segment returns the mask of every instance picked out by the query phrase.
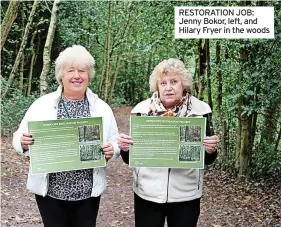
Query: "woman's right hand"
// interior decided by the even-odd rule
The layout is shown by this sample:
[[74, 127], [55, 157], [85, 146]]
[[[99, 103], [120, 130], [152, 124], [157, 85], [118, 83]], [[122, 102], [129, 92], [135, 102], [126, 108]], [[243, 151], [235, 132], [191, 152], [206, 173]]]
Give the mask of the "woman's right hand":
[[119, 136], [118, 141], [118, 145], [121, 150], [125, 151], [129, 151], [129, 146], [133, 144], [133, 141], [131, 137], [123, 133], [120, 133]]
[[23, 135], [21, 137], [21, 146], [23, 150], [29, 150], [29, 145], [32, 145], [34, 143], [34, 139], [33, 139], [31, 134], [27, 133], [23, 133]]

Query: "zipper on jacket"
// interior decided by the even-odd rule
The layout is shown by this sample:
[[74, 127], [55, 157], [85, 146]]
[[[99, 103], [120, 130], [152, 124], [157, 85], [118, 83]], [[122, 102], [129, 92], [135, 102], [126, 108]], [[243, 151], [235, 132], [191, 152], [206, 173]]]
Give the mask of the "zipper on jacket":
[[172, 168], [168, 168], [168, 175], [167, 188], [167, 198], [166, 202], [168, 202], [168, 198], [169, 194], [168, 189], [169, 191], [169, 180], [171, 169]]

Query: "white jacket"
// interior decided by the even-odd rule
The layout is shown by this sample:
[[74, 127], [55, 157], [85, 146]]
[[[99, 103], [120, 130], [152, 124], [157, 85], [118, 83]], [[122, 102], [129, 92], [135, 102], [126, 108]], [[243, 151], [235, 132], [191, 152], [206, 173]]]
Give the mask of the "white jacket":
[[[32, 121], [57, 120], [57, 111], [58, 103], [60, 99], [61, 93], [62, 88], [60, 86], [55, 92], [45, 95], [34, 101], [27, 111], [18, 129], [13, 136], [13, 147], [18, 153], [23, 154], [23, 150], [21, 146], [21, 137], [24, 132], [28, 132], [28, 128], [27, 121]], [[114, 154], [113, 159], [115, 159], [119, 156], [120, 152], [117, 144], [118, 132], [117, 124], [112, 111], [108, 104], [103, 101], [95, 94], [88, 88], [86, 92], [86, 95], [89, 102], [90, 113], [91, 117], [102, 117], [103, 121], [103, 133], [104, 139], [103, 143], [107, 142], [111, 142], [113, 146], [114, 150]], [[42, 196], [46, 196], [48, 189], [48, 174], [33, 174], [28, 173], [27, 189], [34, 193]], [[91, 196], [96, 197], [100, 195], [105, 191], [107, 182], [106, 177], [106, 168], [93, 168], [93, 186]]]
[[[158, 203], [190, 201], [201, 197], [202, 195], [203, 169], [195, 169], [173, 168], [152, 168], [143, 167], [139, 168], [134, 168], [133, 174], [134, 178], [133, 188], [135, 193], [142, 198], [146, 200]], [[205, 103], [192, 96], [191, 97], [192, 109], [187, 117], [201, 117], [206, 114], [211, 113], [211, 110], [208, 104]], [[147, 114], [149, 111], [150, 98], [140, 103], [133, 109], [131, 113], [134, 114], [143, 113]]]

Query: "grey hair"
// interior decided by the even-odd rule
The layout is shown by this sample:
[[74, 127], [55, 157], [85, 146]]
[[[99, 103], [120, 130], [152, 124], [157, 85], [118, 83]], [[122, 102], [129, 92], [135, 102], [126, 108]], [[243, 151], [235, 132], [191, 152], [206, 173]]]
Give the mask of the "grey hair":
[[158, 81], [165, 76], [170, 75], [179, 75], [181, 78], [181, 80], [185, 90], [189, 93], [191, 93], [192, 87], [192, 78], [189, 74], [184, 64], [181, 60], [172, 58], [171, 58], [167, 60], [164, 60], [157, 65], [154, 69], [150, 76], [149, 82], [150, 88], [150, 90], [152, 93], [158, 90]]
[[80, 45], [74, 45], [71, 47], [69, 47], [65, 49], [65, 50], [61, 52], [55, 62], [55, 75], [56, 79], [61, 86], [62, 84], [62, 78], [64, 74], [64, 70], [68, 67], [70, 67], [74, 65], [77, 67], [85, 68], [88, 72], [89, 78], [89, 82], [91, 82], [94, 76], [95, 72], [94, 65], [95, 65], [95, 61], [93, 57], [86, 49], [86, 48]]

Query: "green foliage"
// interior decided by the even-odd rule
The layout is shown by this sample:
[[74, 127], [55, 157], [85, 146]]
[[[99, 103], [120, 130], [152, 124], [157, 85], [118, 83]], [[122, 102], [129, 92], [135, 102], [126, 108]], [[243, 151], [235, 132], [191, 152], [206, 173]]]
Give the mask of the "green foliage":
[[[237, 160], [239, 164], [240, 157], [236, 155], [239, 144], [237, 140], [239, 124], [238, 123], [238, 117], [247, 116], [251, 120], [249, 130], [253, 140], [248, 139], [249, 143], [247, 151], [249, 154], [249, 175], [254, 177], [273, 178], [280, 176], [280, 153], [276, 150], [277, 126], [278, 121], [280, 121], [280, 109], [281, 97], [280, 93], [281, 87], [280, 59], [281, 53], [281, 40], [280, 36], [281, 28], [281, 21], [278, 19], [281, 15], [280, 7], [275, 7], [275, 40], [266, 39], [220, 40], [221, 50], [220, 60], [219, 64], [214, 63], [215, 59], [213, 59], [211, 80], [213, 81], [213, 100], [216, 107], [217, 90], [216, 87], [218, 83], [216, 77], [219, 70], [222, 76], [222, 115], [218, 117], [216, 112], [214, 112], [214, 123], [215, 129], [224, 141], [225, 146], [218, 158], [217, 163], [222, 167], [227, 169], [232, 172], [237, 172]], [[223, 123], [226, 123], [226, 137], [223, 137], [222, 130]], [[211, 50], [215, 58], [215, 47], [211, 43]], [[242, 61], [241, 54], [244, 50], [246, 54], [246, 58]], [[241, 106], [241, 115], [239, 116], [238, 107]], [[255, 116], [257, 120], [254, 122]]]
[[[253, 6], [261, 4], [265, 6], [275, 6], [275, 39], [220, 39], [220, 62], [216, 61], [216, 40], [210, 40], [210, 75], [213, 105], [213, 122], [214, 128], [224, 141], [226, 148], [218, 158], [219, 165], [234, 172], [237, 159], [236, 152], [239, 123], [238, 119], [241, 115], [252, 119], [256, 116], [256, 124], [251, 124], [254, 128], [254, 139], [252, 143], [253, 153], [249, 153], [252, 176], [259, 177], [278, 176], [274, 173], [280, 173], [280, 152], [274, 151], [278, 128], [277, 124], [280, 120], [281, 97], [280, 93], [281, 87], [280, 59], [281, 53], [281, 16], [280, 3], [270, 1], [260, 2], [248, 2]], [[115, 75], [117, 56], [121, 56], [121, 63], [112, 97], [111, 104], [133, 106], [139, 102], [150, 97], [149, 86], [149, 76], [156, 65], [161, 61], [168, 58], [177, 58], [182, 59], [193, 76], [198, 67], [195, 62], [198, 48], [198, 39], [174, 39], [174, 6], [238, 6], [239, 2], [209, 1], [183, 1], [179, 2], [175, 1], [112, 1], [112, 21], [110, 33], [110, 63], [109, 76]], [[84, 45], [96, 59], [96, 73], [93, 81], [89, 86], [94, 92], [100, 95], [100, 82], [105, 69], [106, 40], [108, 17], [108, 7], [109, 1], [61, 1], [59, 11], [57, 29], [52, 51], [52, 63], [56, 59], [59, 53], [67, 47], [76, 44]], [[42, 55], [48, 28], [52, 2], [44, 2], [39, 3], [27, 46], [24, 51], [23, 80], [23, 91], [27, 86], [28, 78], [32, 53], [31, 48], [31, 38], [35, 31], [34, 47], [38, 57], [35, 62], [32, 80], [32, 91], [39, 91], [39, 78], [42, 68]], [[18, 90], [19, 80], [19, 74], [17, 74], [11, 87], [11, 91], [1, 105], [2, 115], [2, 133], [6, 134], [10, 133], [16, 129], [26, 110], [36, 96], [27, 97]], [[4, 86], [12, 68], [32, 4], [29, 0], [21, 3], [21, 10], [12, 27], [2, 53], [2, 74]], [[58, 85], [55, 79], [54, 63], [48, 77], [48, 93], [56, 90]], [[222, 85], [222, 96], [221, 111], [218, 115], [218, 87], [219, 81]], [[3, 2], [1, 10], [3, 16], [9, 2]], [[206, 83], [206, 77], [193, 80], [196, 85], [200, 82]], [[243, 61], [240, 55], [243, 51], [247, 56]], [[221, 82], [217, 79], [217, 72], [221, 72]], [[264, 133], [269, 131], [271, 135], [265, 137]], [[224, 124], [226, 133], [222, 134]]]
[[[1, 134], [4, 135], [9, 135], [15, 131], [17, 130], [18, 126], [22, 119], [25, 113], [29, 107], [38, 96], [39, 95], [32, 95], [28, 97], [26, 97], [22, 94], [20, 90], [16, 89], [17, 90], [10, 91], [9, 95], [1, 102]], [[2, 80], [2, 88], [3, 88], [5, 81]]]
[[100, 150], [101, 145], [99, 144], [94, 144], [92, 145], [81, 145], [79, 146], [80, 154], [80, 160], [83, 161], [87, 161], [100, 160], [102, 156], [101, 149]]
[[264, 148], [264, 149], [254, 152], [253, 158], [252, 175], [255, 177], [261, 177], [267, 179], [280, 179], [281, 173], [281, 152], [279, 151], [274, 150], [274, 145], [270, 144], [267, 144]]
[[120, 96], [115, 96], [113, 97], [112, 98], [112, 106], [117, 106], [115, 107], [126, 105], [130, 105], [128, 104], [127, 104], [126, 100], [124, 98], [120, 98]]
[[101, 147], [100, 149], [101, 145], [99, 144], [93, 144], [95, 145], [91, 145], [93, 150], [93, 159], [96, 160], [101, 160], [102, 156]]
[[[164, 4], [160, 2], [118, 2], [112, 3], [113, 10], [111, 40], [111, 66], [110, 73], [113, 75], [116, 69], [116, 56], [121, 53], [121, 64], [112, 98], [112, 103], [117, 104], [134, 105], [146, 98], [150, 97], [148, 82], [150, 74], [155, 66], [161, 61], [166, 58], [177, 57], [185, 61], [192, 57], [194, 50], [194, 40], [175, 40], [172, 20], [174, 21], [173, 7], [176, 3], [168, 2]], [[93, 83], [89, 86], [99, 95], [98, 87], [105, 63], [104, 57], [105, 53], [107, 25], [108, 5], [108, 1], [97, 1], [75, 2], [71, 1], [62, 3], [60, 8], [58, 28], [59, 32], [56, 40], [60, 40], [60, 46], [64, 47], [76, 44], [84, 45], [92, 54], [95, 58], [96, 62], [96, 76]], [[78, 13], [74, 21], [73, 14], [69, 13], [74, 11]], [[148, 23], [148, 21], [157, 21], [160, 23]]]
[[179, 157], [179, 161], [200, 161], [200, 151], [201, 147], [199, 146], [190, 146], [183, 144], [181, 144], [180, 147]]
[[[38, 6], [35, 13], [33, 21], [31, 25], [29, 34], [27, 38], [27, 42], [26, 47], [23, 51], [23, 57], [22, 68], [19, 69], [15, 77], [11, 87], [15, 89], [19, 86], [19, 79], [21, 71], [23, 75], [23, 91], [27, 88], [29, 74], [31, 66], [30, 66], [32, 55], [31, 40], [34, 35], [34, 41], [33, 45], [36, 52], [37, 57], [33, 67], [33, 75], [31, 83], [31, 91], [39, 92], [39, 77], [41, 72], [42, 66], [42, 57], [40, 56], [43, 52], [43, 50], [50, 20], [50, 13], [49, 9], [52, 8], [52, 2], [40, 1], [42, 2], [38, 2]], [[22, 1], [20, 4], [19, 11], [9, 33], [3, 49], [1, 53], [1, 76], [7, 80], [10, 74], [12, 69], [22, 41], [23, 35], [27, 21], [34, 1]], [[1, 18], [5, 13], [6, 9], [9, 2], [2, 1], [1, 4]]]
[[50, 93], [56, 91], [59, 85], [56, 79], [55, 74], [55, 66], [54, 61], [52, 65], [51, 65], [49, 74], [47, 78], [47, 82], [48, 86], [47, 89], [47, 93]]
[[80, 160], [83, 161], [88, 161], [93, 160], [93, 149], [92, 151], [91, 146], [89, 146], [81, 145], [80, 148]]

